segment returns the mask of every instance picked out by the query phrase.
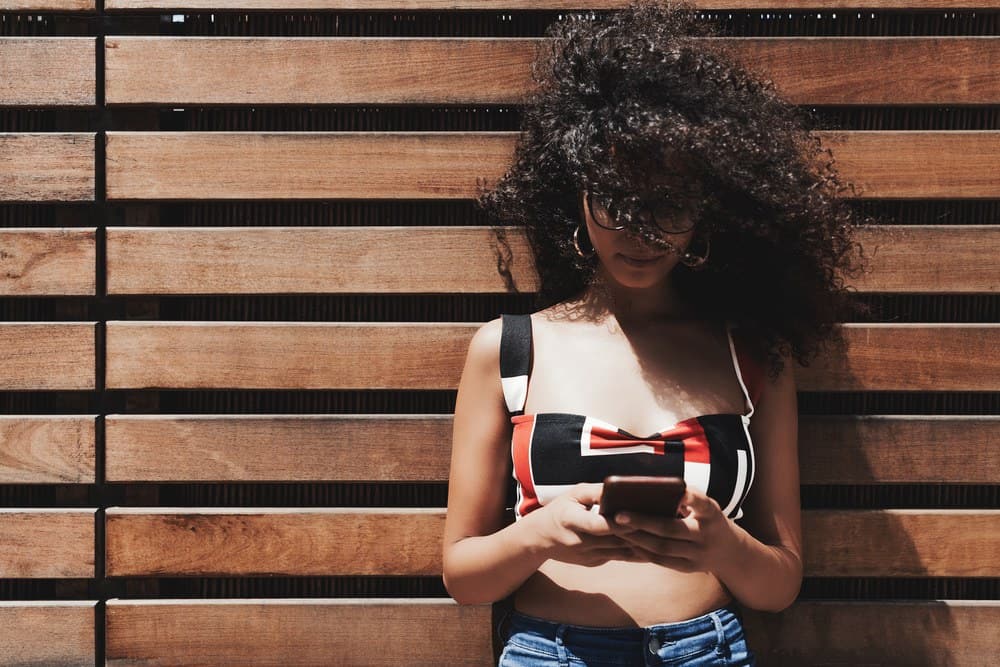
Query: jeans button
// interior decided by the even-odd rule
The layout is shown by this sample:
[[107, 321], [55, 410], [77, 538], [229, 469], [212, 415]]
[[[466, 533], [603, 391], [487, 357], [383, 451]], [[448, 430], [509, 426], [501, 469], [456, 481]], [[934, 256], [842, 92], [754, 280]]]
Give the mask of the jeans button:
[[662, 646], [656, 637], [650, 637], [648, 644], [648, 648], [651, 654], [656, 654]]

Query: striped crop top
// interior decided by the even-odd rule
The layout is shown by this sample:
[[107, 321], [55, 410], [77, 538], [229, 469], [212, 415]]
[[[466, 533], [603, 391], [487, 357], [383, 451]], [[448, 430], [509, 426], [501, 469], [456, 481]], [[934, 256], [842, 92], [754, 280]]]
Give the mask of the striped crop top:
[[688, 485], [715, 499], [726, 516], [735, 520], [743, 517], [742, 504], [752, 484], [755, 469], [753, 445], [748, 429], [763, 370], [733, 338], [731, 327], [727, 326], [727, 334], [736, 376], [740, 384], [748, 409], [746, 414], [710, 414], [687, 418], [656, 434], [636, 436], [614, 425], [586, 415], [550, 412], [524, 414], [532, 351], [531, 318], [527, 315], [503, 315], [500, 354], [500, 371], [503, 394], [513, 427], [511, 448], [513, 488], [511, 493], [515, 520], [545, 504], [579, 482], [601, 482], [608, 475], [650, 475], [682, 477]]

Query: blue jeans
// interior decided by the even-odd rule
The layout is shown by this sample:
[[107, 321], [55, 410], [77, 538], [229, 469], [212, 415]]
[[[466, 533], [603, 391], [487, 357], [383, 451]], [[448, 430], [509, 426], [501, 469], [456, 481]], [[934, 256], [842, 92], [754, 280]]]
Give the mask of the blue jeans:
[[691, 667], [714, 665], [755, 665], [755, 657], [748, 649], [739, 608], [732, 604], [682, 622], [660, 624], [642, 628], [608, 628], [577, 626], [539, 619], [513, 611], [500, 624], [504, 647], [499, 660], [499, 667], [529, 667], [612, 666], [645, 667], [657, 665], [681, 665]]

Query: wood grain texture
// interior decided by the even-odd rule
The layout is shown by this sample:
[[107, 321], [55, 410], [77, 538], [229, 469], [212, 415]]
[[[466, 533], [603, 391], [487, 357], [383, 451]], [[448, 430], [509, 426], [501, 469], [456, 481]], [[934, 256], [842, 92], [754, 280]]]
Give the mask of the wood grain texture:
[[22, 416], [0, 416], [0, 484], [75, 483], [95, 483], [96, 454], [95, 441], [96, 417], [83, 415], [45, 416], [26, 415]]
[[91, 390], [95, 388], [96, 380], [95, 334], [96, 326], [93, 322], [11, 323], [0, 323], [0, 340], [4, 341], [0, 351], [0, 390], [11, 391], [56, 390]]
[[23, 11], [27, 10], [50, 11], [70, 11], [91, 12], [96, 11], [95, 0], [0, 0], [0, 10], [5, 11]]
[[109, 508], [106, 513], [106, 560], [108, 576], [134, 576], [373, 575], [437, 575], [441, 573], [441, 543], [445, 511], [433, 509], [251, 508]]
[[969, 325], [961, 324], [844, 324], [846, 351], [830, 351], [807, 368], [797, 370], [797, 383], [800, 390], [824, 391], [828, 390], [847, 391], [997, 391], [1000, 378], [1000, 355], [995, 354], [1000, 347], [1000, 324]]
[[93, 201], [95, 196], [95, 135], [91, 133], [0, 133], [0, 201]]
[[[521, 104], [533, 87], [530, 70], [537, 51], [548, 40], [528, 38], [294, 38], [272, 37], [234, 38], [113, 36], [106, 39], [106, 98], [109, 104]], [[784, 98], [797, 104], [1000, 104], [1000, 40], [993, 37], [803, 37], [766, 38], [712, 38], [765, 78], [771, 78]]]
[[507, 104], [519, 101], [528, 90], [530, 67], [538, 40], [522, 38], [417, 38], [397, 39], [375, 38], [202, 38], [181, 38], [117, 36], [106, 39], [106, 93], [109, 104], [330, 104]]
[[96, 228], [20, 229], [0, 229], [0, 296], [52, 295], [96, 295]]
[[[451, 415], [285, 415], [263, 416], [235, 415], [111, 415], [106, 416], [106, 480], [164, 482], [187, 481], [446, 481], [449, 473], [452, 420]], [[1000, 451], [984, 444], [1000, 441], [1000, 416], [928, 416], [828, 417], [804, 416], [800, 418], [799, 455], [802, 484], [958, 483], [991, 484], [1000, 465]]]
[[[509, 289], [498, 267], [500, 257], [517, 290], [526, 292], [538, 289], [533, 257], [522, 229], [506, 227], [502, 243], [488, 227], [222, 227], [218, 228], [124, 227], [107, 229], [108, 294], [369, 293], [503, 293]], [[994, 260], [1000, 249], [1000, 226], [882, 226], [860, 228], [858, 238], [869, 259], [869, 272], [847, 282], [860, 292], [988, 293], [1000, 291], [1000, 265]]]
[[107, 196], [112, 200], [240, 199], [385, 198], [418, 199], [461, 199], [474, 197], [477, 178], [496, 179], [513, 157], [513, 133], [505, 132], [407, 132], [385, 133], [347, 132], [296, 133], [214, 132], [107, 132]]
[[1000, 226], [902, 226], [862, 227], [857, 237], [869, 258], [869, 272], [848, 281], [859, 292], [990, 293], [1000, 292], [1000, 262], [995, 261], [1000, 251]]
[[448, 479], [452, 420], [450, 415], [365, 415], [347, 416], [309, 415], [260, 416], [214, 415], [209, 416], [108, 415], [105, 420], [107, 481], [444, 481]]
[[0, 601], [0, 627], [4, 628], [0, 636], [0, 662], [6, 665], [42, 665], [54, 667], [92, 667], [95, 663], [95, 601]]
[[982, 665], [983, 656], [996, 655], [1000, 647], [1000, 639], [996, 631], [1000, 624], [1000, 603], [995, 600], [933, 600], [929, 601], [809, 601], [797, 602], [781, 613], [773, 614], [745, 610], [744, 618], [748, 643], [762, 665], [781, 667], [798, 667], [805, 665]]
[[[141, 388], [450, 389], [457, 387], [469, 340], [480, 325], [476, 323], [319, 323], [112, 321], [107, 322], [107, 385], [108, 389]], [[897, 390], [951, 391], [996, 391], [1000, 370], [1000, 325], [844, 324], [846, 350], [833, 350], [807, 368], [797, 370], [799, 389], [812, 391]]]
[[[338, 132], [107, 132], [107, 195], [110, 200], [149, 200], [250, 199], [283, 200], [339, 198], [358, 199], [474, 199], [478, 183], [492, 186], [512, 162], [517, 132], [398, 132], [394, 133]], [[843, 181], [855, 184], [859, 198], [992, 198], [1000, 189], [1000, 172], [995, 167], [1000, 145], [1000, 131], [849, 131], [817, 132], [823, 146], [831, 149]]]
[[393, 665], [493, 665], [491, 642], [491, 609], [489, 605], [460, 606], [448, 599], [347, 599], [108, 600], [107, 609], [107, 666], [112, 667], [156, 665], [238, 664], [251, 666], [324, 665], [388, 666]]
[[[108, 228], [107, 235], [108, 292], [112, 294], [269, 293], [494, 293], [507, 291], [497, 267], [499, 255], [506, 251], [488, 227], [395, 227], [149, 228]], [[509, 234], [512, 274], [518, 289], [537, 289], [532, 258], [523, 234]]]
[[1000, 442], [1000, 417], [996, 416], [875, 416], [799, 417], [799, 459], [802, 484], [872, 484], [907, 483], [994, 484], [1000, 467], [1000, 448], [990, 445]]
[[90, 578], [94, 576], [95, 520], [95, 509], [14, 509], [0, 508], [0, 542], [4, 547], [0, 552], [0, 578]]
[[[109, 508], [106, 513], [107, 569], [108, 576], [423, 575], [430, 576], [441, 574], [441, 541], [445, 509], [248, 508]], [[1000, 510], [808, 510], [803, 512], [803, 547], [805, 576], [821, 577], [1000, 577], [1000, 553], [994, 547], [1000, 537]]]
[[0, 42], [0, 61], [3, 67], [3, 75], [0, 79], [0, 106], [92, 106], [96, 104], [96, 40], [92, 37], [1, 37]]
[[[169, 0], [107, 0], [105, 9], [122, 11], [177, 8], [238, 10], [299, 9], [319, 10], [323, 9], [392, 10], [497, 10], [501, 9], [522, 10], [545, 9], [612, 9], [624, 7], [629, 0], [290, 0]], [[1000, 6], [997, 0], [865, 0], [863, 7], [874, 9], [924, 9], [991, 8]], [[781, 9], [850, 9], [859, 7], [859, 0], [771, 0], [766, 3], [766, 8]], [[696, 7], [711, 9], [759, 9], [763, 4], [758, 0], [691, 0]]]
[[1000, 510], [887, 509], [883, 510], [815, 510], [803, 512], [803, 554], [805, 575], [818, 577], [1000, 577], [1000, 552], [995, 548], [1000, 538]]
[[317, 388], [388, 388], [431, 389], [456, 387], [469, 341], [476, 328], [476, 324], [390, 323], [369, 323], [149, 322], [108, 321], [107, 328], [107, 388], [145, 387]]

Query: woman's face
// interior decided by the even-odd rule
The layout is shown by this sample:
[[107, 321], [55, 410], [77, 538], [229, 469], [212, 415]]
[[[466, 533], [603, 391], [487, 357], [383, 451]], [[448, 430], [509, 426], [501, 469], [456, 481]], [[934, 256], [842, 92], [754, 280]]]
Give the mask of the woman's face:
[[[650, 288], [662, 285], [668, 280], [670, 274], [680, 261], [680, 257], [691, 243], [696, 231], [690, 224], [677, 224], [679, 228], [691, 226], [690, 230], [680, 233], [661, 232], [659, 237], [674, 247], [672, 251], [669, 247], [654, 246], [627, 229], [616, 231], [597, 224], [586, 193], [581, 193], [583, 214], [586, 222], [586, 229], [600, 266], [608, 277], [624, 287], [638, 289]], [[693, 211], [686, 209], [675, 214], [692, 222]], [[639, 216], [647, 221], [651, 215], [648, 210], [643, 210]]]

